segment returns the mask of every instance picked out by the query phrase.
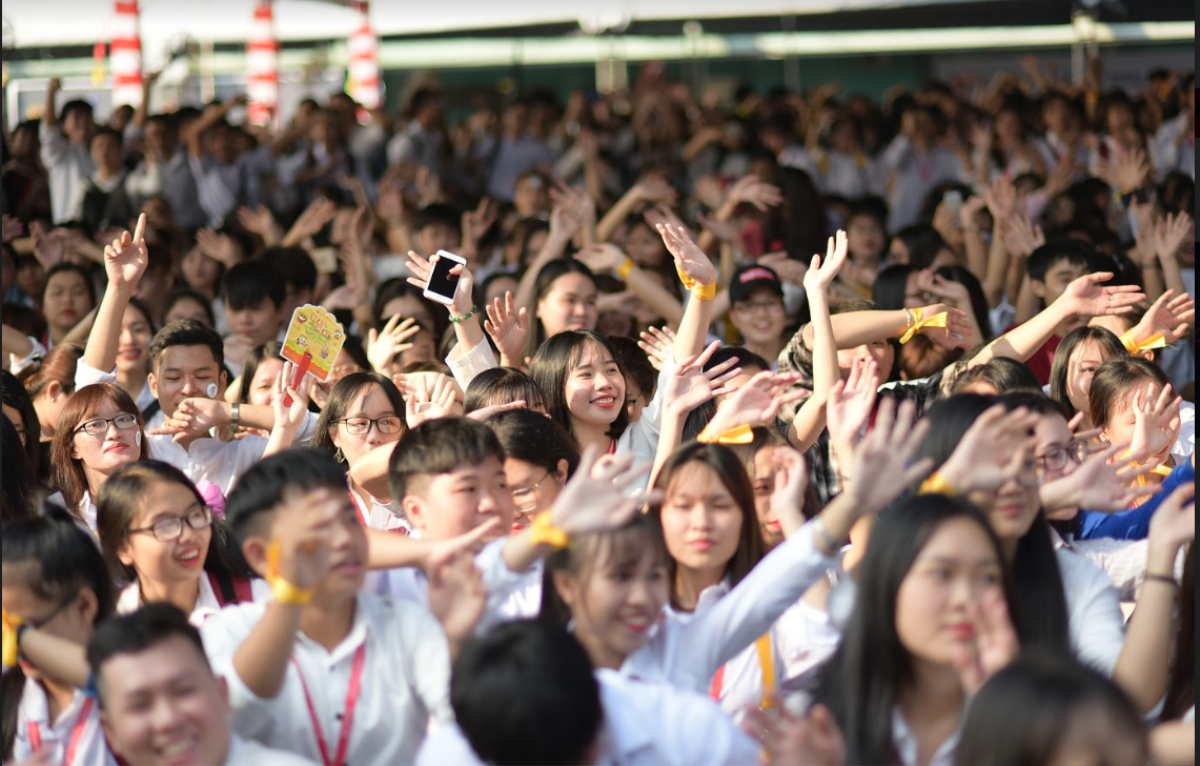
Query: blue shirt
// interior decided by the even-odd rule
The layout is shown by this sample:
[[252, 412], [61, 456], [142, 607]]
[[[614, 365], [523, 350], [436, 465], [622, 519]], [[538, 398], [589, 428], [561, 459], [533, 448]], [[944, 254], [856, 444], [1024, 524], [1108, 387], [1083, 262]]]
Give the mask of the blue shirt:
[[1114, 514], [1086, 511], [1080, 512], [1081, 522], [1077, 540], [1108, 538], [1131, 540], [1141, 540], [1147, 537], [1150, 520], [1159, 505], [1173, 490], [1182, 484], [1195, 482], [1195, 469], [1188, 460], [1175, 468], [1163, 481], [1161, 490], [1139, 507]]

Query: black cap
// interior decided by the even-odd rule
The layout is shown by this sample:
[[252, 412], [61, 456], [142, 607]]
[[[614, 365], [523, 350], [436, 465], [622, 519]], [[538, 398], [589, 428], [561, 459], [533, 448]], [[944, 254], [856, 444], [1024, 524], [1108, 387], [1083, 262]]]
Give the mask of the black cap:
[[782, 284], [776, 272], [768, 267], [753, 263], [739, 268], [733, 275], [729, 288], [730, 303], [738, 303], [743, 301], [753, 289], [760, 287], [768, 287], [782, 299], [783, 295]]

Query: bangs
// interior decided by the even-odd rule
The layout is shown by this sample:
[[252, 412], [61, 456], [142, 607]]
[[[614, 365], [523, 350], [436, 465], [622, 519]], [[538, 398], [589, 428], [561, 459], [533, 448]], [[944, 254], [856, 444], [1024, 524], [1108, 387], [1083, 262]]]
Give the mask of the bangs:
[[595, 571], [627, 568], [635, 566], [648, 555], [653, 556], [656, 562], [665, 565], [670, 559], [660, 527], [646, 514], [639, 513], [628, 523], [613, 531], [593, 534], [584, 543], [588, 549], [584, 556], [591, 564], [588, 576]]

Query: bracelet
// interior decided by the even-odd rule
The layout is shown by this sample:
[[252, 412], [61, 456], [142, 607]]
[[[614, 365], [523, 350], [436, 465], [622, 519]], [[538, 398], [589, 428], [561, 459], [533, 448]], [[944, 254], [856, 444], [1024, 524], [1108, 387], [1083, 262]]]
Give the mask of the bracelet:
[[1175, 588], [1178, 588], [1178, 583], [1174, 577], [1160, 574], [1145, 573], [1143, 577], [1144, 582], [1160, 582], [1168, 584]]
[[234, 402], [231, 407], [231, 419], [230, 424], [232, 429], [236, 430], [239, 428], [240, 420], [240, 403]]
[[917, 323], [917, 318], [912, 309], [905, 307], [904, 310], [906, 317], [906, 330], [910, 329]]
[[452, 323], [458, 323], [466, 320], [475, 315], [478, 311], [478, 306], [472, 306], [471, 311], [460, 317], [456, 317], [451, 314], [448, 319]]
[[627, 257], [623, 263], [616, 269], [616, 274], [623, 280], [627, 280], [630, 274], [635, 269], [636, 265], [632, 258]]
[[544, 512], [535, 517], [530, 527], [530, 543], [535, 546], [544, 544], [556, 549], [561, 549], [567, 547], [570, 541], [566, 532], [553, 525], [550, 512]]
[[818, 538], [819, 542], [823, 544], [828, 556], [834, 556], [843, 546], [835, 540], [829, 532], [822, 518], [819, 516], [813, 519], [814, 533]]
[[278, 541], [273, 541], [270, 546], [268, 553], [267, 571], [264, 578], [270, 586], [277, 602], [282, 604], [307, 605], [314, 596], [314, 589], [302, 589], [285, 580], [278, 572], [278, 565], [281, 552]]
[[957, 494], [953, 486], [938, 473], [936, 471], [920, 485], [918, 493], [922, 495], [931, 494], [939, 494], [952, 497]]

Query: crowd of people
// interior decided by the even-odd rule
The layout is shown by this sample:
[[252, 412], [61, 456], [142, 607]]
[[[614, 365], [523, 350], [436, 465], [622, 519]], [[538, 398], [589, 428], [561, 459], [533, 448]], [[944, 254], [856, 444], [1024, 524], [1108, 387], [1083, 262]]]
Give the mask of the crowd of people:
[[[431, 79], [413, 84], [397, 114], [363, 110], [344, 94], [301, 103], [293, 120], [273, 131], [238, 120], [244, 98], [155, 112], [149, 75], [142, 106], [100, 115], [50, 81], [43, 112], [3, 135], [3, 759], [6, 764], [753, 764], [919, 766], [1194, 764], [1194, 77], [1155, 71], [1140, 93], [1104, 89], [1099, 58], [1081, 83], [1066, 83], [1032, 57], [1020, 72], [891, 90], [880, 101], [839, 90], [697, 92], [648, 64], [628, 91], [454, 100]], [[323, 381], [280, 355], [294, 311], [309, 304], [331, 311], [346, 340]], [[456, 256], [444, 301], [425, 297], [444, 252]]]

